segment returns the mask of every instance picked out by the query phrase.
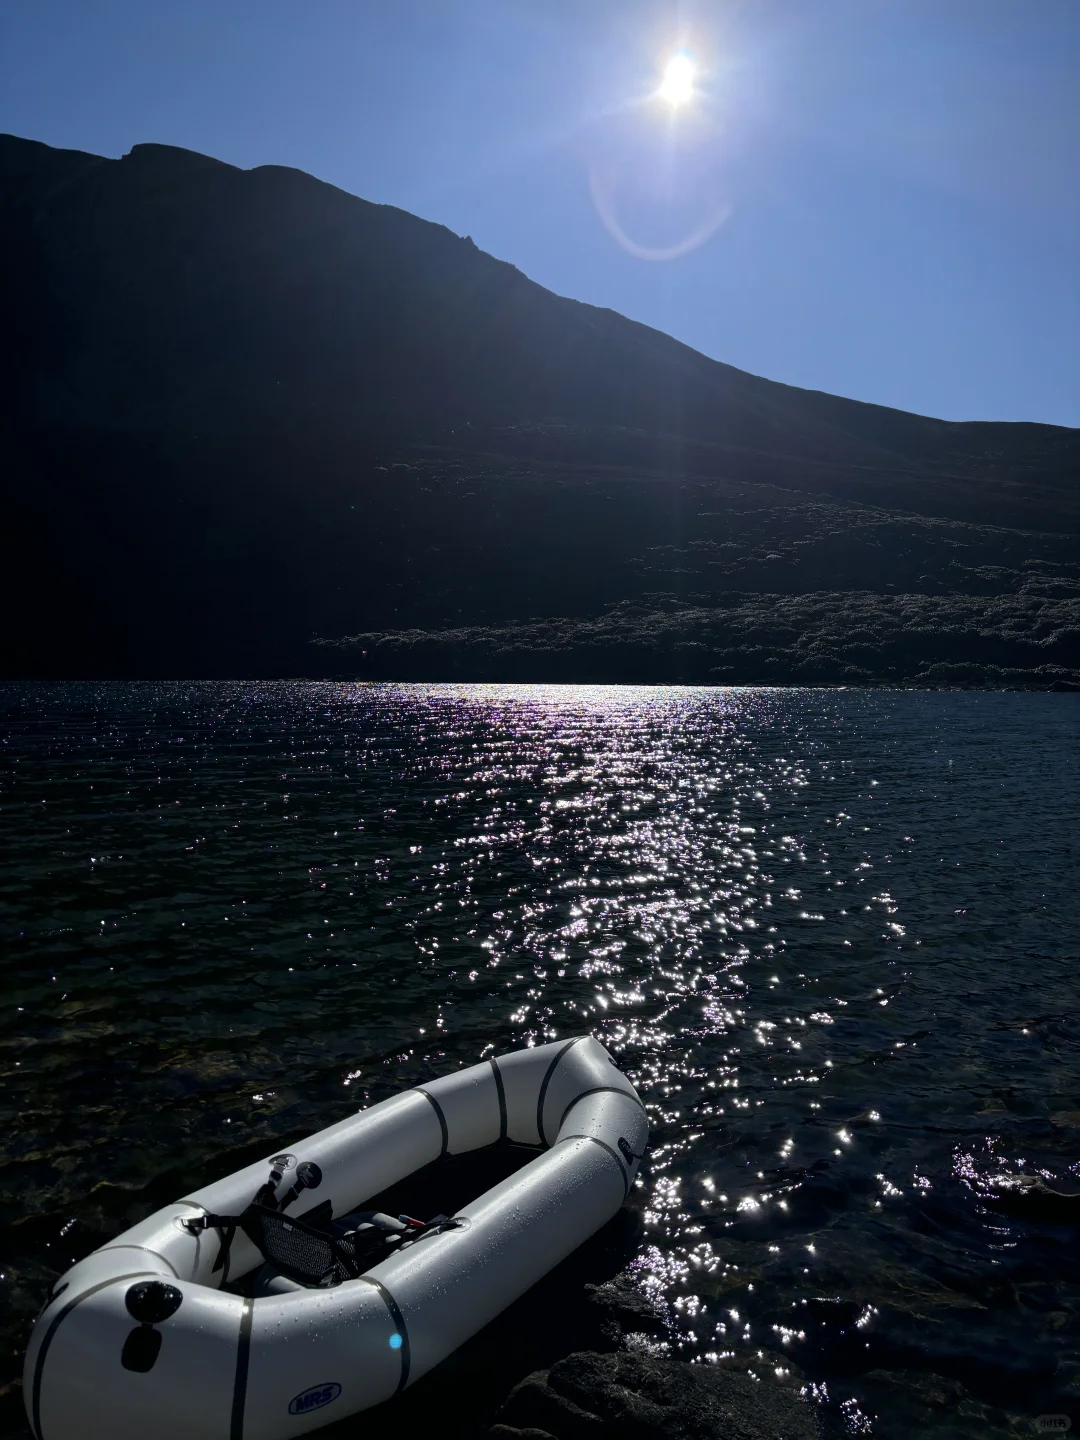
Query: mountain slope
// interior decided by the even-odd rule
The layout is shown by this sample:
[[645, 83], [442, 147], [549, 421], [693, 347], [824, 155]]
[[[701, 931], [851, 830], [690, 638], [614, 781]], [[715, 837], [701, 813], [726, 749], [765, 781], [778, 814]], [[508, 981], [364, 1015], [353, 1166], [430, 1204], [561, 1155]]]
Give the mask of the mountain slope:
[[[1060, 427], [939, 421], [785, 386], [738, 371], [614, 313], [555, 296], [448, 230], [277, 166], [245, 171], [178, 149], [142, 144], [119, 162], [0, 136], [0, 422], [3, 426], [5, 606], [19, 618], [6, 640], [6, 673], [212, 674], [317, 671], [330, 652], [309, 642], [399, 626], [508, 625], [533, 615], [586, 617], [656, 593], [681, 604], [692, 565], [652, 566], [649, 548], [740, 545], [739, 509], [833, 503], [1064, 537], [1080, 533], [1080, 434]], [[856, 542], [827, 577], [833, 589], [878, 585], [874, 556]], [[775, 593], [805, 591], [798, 550], [767, 564]], [[730, 572], [730, 554], [693, 588], [698, 606], [726, 564], [727, 591], [759, 582]], [[1069, 556], [1055, 554], [1053, 575], [1070, 585]], [[999, 569], [1021, 574], [1027, 551]]]

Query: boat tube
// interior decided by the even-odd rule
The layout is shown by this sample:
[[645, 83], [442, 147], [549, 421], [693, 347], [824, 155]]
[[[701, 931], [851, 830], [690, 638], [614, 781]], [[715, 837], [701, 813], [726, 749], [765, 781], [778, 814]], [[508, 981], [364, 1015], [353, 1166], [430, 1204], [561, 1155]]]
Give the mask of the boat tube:
[[[644, 1109], [633, 1087], [597, 1040], [584, 1037], [521, 1050], [453, 1073], [384, 1101], [299, 1142], [292, 1153], [246, 1167], [163, 1208], [79, 1262], [56, 1282], [31, 1338], [24, 1370], [26, 1408], [35, 1440], [79, 1440], [91, 1433], [117, 1440], [276, 1440], [302, 1434], [388, 1399], [433, 1368], [616, 1214], [632, 1186], [649, 1133]], [[429, 1223], [357, 1211], [357, 1206], [436, 1160], [502, 1143], [537, 1146], [538, 1156], [452, 1216]]]

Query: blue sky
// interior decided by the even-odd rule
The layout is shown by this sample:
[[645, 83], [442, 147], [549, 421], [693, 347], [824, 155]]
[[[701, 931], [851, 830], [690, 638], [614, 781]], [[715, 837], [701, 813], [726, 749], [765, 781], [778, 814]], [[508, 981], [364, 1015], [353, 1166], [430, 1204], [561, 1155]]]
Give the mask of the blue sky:
[[[1080, 424], [1080, 0], [419, 0], [6, 0], [0, 11], [0, 130], [115, 157], [147, 139], [190, 147], [245, 167], [271, 162], [296, 166], [371, 200], [392, 203], [448, 226], [560, 293], [614, 309], [670, 333], [712, 356], [773, 379], [955, 419], [1023, 419]], [[698, 64], [695, 99], [675, 112], [654, 97], [665, 59], [682, 47]]]

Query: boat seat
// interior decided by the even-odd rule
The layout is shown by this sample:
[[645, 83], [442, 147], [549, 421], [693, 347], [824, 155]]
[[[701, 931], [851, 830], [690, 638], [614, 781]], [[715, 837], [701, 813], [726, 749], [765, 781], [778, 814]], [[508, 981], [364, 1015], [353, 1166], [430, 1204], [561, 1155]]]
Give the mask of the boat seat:
[[357, 1277], [386, 1258], [398, 1244], [406, 1244], [453, 1224], [444, 1214], [428, 1222], [371, 1211], [357, 1211], [335, 1220], [329, 1199], [300, 1216], [286, 1215], [282, 1209], [261, 1202], [266, 1188], [241, 1215], [204, 1214], [184, 1220], [185, 1227], [194, 1234], [206, 1229], [218, 1229], [223, 1240], [214, 1269], [222, 1271], [222, 1286], [228, 1286], [228, 1265], [233, 1235], [239, 1227], [268, 1262], [260, 1273], [264, 1284], [281, 1277], [293, 1283], [284, 1288], [326, 1288]]
[[410, 1230], [408, 1223], [381, 1212], [362, 1211], [334, 1220], [328, 1202], [297, 1218], [257, 1204], [250, 1206], [242, 1218], [242, 1228], [266, 1259], [270, 1270], [291, 1283], [288, 1288], [324, 1288], [358, 1276], [385, 1258]]

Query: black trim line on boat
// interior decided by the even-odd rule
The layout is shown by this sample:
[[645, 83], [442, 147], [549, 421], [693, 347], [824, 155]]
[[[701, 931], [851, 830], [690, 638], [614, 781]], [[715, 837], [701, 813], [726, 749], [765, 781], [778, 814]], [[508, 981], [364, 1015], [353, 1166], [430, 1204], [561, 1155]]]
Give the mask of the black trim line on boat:
[[244, 1299], [239, 1330], [230, 1427], [230, 1440], [242, 1440], [250, 1356], [251, 1333], [252, 1329], [254, 1300], [249, 1297]]
[[492, 1069], [496, 1085], [500, 1119], [500, 1125], [499, 1142], [505, 1142], [507, 1138], [508, 1122], [504, 1082], [496, 1058], [492, 1057], [489, 1062]]
[[539, 1093], [537, 1107], [537, 1128], [540, 1139], [543, 1144], [548, 1145], [545, 1133], [543, 1122], [544, 1105], [549, 1084], [554, 1072], [564, 1055], [584, 1038], [579, 1036], [564, 1043], [551, 1061], [544, 1076]]
[[640, 1100], [621, 1087], [609, 1086], [597, 1086], [583, 1091], [570, 1102], [564, 1111], [559, 1123], [560, 1130], [572, 1109], [582, 1100], [590, 1096], [601, 1093], [612, 1093], [619, 1094], [639, 1108], [647, 1119], [647, 1113], [644, 1106]]
[[624, 1200], [628, 1197], [630, 1186], [630, 1177], [623, 1160], [615, 1149], [602, 1140], [595, 1136], [582, 1133], [578, 1133], [573, 1135], [562, 1137], [558, 1143], [561, 1144], [568, 1140], [577, 1139], [589, 1140], [598, 1145], [614, 1159], [618, 1165], [623, 1179], [624, 1189]]
[[449, 1137], [447, 1121], [441, 1106], [434, 1096], [421, 1087], [415, 1087], [417, 1092], [429, 1101], [434, 1110], [441, 1129], [441, 1146], [440, 1159], [445, 1157], [448, 1152]]
[[31, 1425], [37, 1440], [44, 1440], [40, 1417], [41, 1403], [41, 1388], [44, 1364], [50, 1346], [60, 1325], [70, 1312], [84, 1300], [111, 1285], [146, 1276], [156, 1276], [159, 1272], [144, 1271], [110, 1277], [88, 1288], [67, 1302], [52, 1320], [45, 1334], [36, 1358], [31, 1398]]
[[401, 1347], [401, 1374], [395, 1394], [400, 1393], [405, 1387], [408, 1380], [411, 1360], [410, 1343], [407, 1328], [401, 1311], [392, 1295], [381, 1282], [366, 1273], [357, 1279], [375, 1287], [385, 1303], [402, 1342]]

